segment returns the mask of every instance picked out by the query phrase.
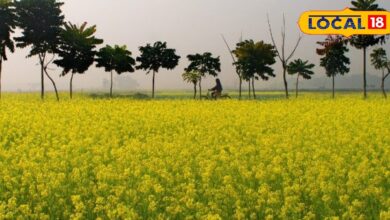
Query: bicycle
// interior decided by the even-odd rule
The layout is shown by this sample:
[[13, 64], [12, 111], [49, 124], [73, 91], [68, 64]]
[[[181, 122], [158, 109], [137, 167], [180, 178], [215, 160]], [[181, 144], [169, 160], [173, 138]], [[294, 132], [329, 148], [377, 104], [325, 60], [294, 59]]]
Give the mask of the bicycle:
[[203, 95], [202, 97], [201, 95], [202, 99], [209, 100], [227, 99], [231, 99], [232, 98], [228, 95], [230, 94], [224, 93], [226, 94], [220, 94], [216, 93], [218, 94], [214, 97], [211, 96], [210, 91], [208, 91], [206, 96]]

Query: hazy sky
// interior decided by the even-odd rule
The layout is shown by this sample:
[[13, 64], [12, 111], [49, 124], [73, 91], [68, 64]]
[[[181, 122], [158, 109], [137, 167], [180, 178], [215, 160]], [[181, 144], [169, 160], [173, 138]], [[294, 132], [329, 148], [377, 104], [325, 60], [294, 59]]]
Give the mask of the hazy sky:
[[[139, 46], [158, 41], [167, 41], [169, 47], [174, 47], [182, 58], [178, 67], [172, 71], [160, 71], [157, 76], [157, 89], [175, 89], [192, 88], [192, 86], [184, 83], [181, 78], [181, 74], [188, 63], [186, 56], [192, 53], [202, 53], [208, 51], [221, 57], [222, 67], [221, 79], [226, 88], [236, 86], [238, 81], [231, 64], [232, 60], [221, 38], [223, 33], [233, 48], [242, 33], [244, 39], [264, 40], [271, 43], [267, 25], [266, 14], [269, 13], [276, 40], [280, 43], [280, 32], [283, 12], [287, 21], [287, 32], [288, 52], [292, 49], [300, 32], [297, 23], [299, 16], [303, 11], [318, 9], [322, 10], [331, 9], [340, 10], [350, 5], [350, 0], [110, 0], [66, 0], [63, 9], [66, 20], [78, 24], [85, 22], [97, 25], [97, 36], [105, 40], [104, 44], [124, 44], [137, 56]], [[25, 59], [29, 49], [22, 50], [18, 49], [16, 53], [9, 56], [9, 60], [3, 64], [3, 89], [8, 90], [39, 90], [40, 72], [36, 57]], [[318, 66], [319, 58], [314, 51], [317, 46], [315, 42], [324, 38], [323, 36], [304, 36], [302, 43], [294, 57], [307, 59], [316, 64], [316, 77], [324, 76], [324, 70]], [[91, 67], [86, 74], [76, 76], [74, 89], [97, 89], [102, 87], [102, 81], [110, 75], [103, 70]], [[282, 79], [280, 63], [274, 65], [277, 77], [267, 82], [257, 81], [257, 89], [282, 87]], [[362, 64], [362, 52], [351, 48], [349, 55], [351, 59], [351, 74], [361, 74]], [[151, 77], [140, 70], [133, 73], [126, 73], [139, 83], [139, 89], [149, 89], [151, 85]], [[51, 74], [55, 79], [61, 90], [68, 90], [69, 76], [58, 78], [61, 69], [52, 64]], [[379, 0], [378, 4], [390, 11], [390, 0]], [[215, 80], [210, 77], [205, 82], [206, 86], [211, 85]], [[380, 74], [370, 67], [369, 72], [373, 74]], [[306, 81], [301, 84], [308, 87], [311, 81]], [[51, 89], [51, 85], [46, 79], [46, 87]], [[327, 86], [331, 83], [324, 81], [324, 85]], [[385, 47], [389, 51], [389, 42]]]

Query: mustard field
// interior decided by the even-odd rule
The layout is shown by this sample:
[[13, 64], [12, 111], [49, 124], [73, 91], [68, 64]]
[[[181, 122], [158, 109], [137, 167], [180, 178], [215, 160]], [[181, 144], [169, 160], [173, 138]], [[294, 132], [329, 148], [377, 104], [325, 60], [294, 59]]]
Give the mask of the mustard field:
[[334, 100], [329, 99], [329, 94], [308, 94], [298, 99], [272, 99], [257, 101], [245, 101], [231, 100], [226, 101], [158, 100], [154, 101], [119, 98], [111, 100], [78, 95], [74, 100], [64, 100], [58, 103], [52, 97], [42, 103], [37, 95], [28, 94], [22, 95], [6, 94], [0, 102], [0, 219], [342, 219], [390, 219], [390, 101], [384, 99], [378, 94], [372, 95], [365, 102], [360, 95], [343, 95]]

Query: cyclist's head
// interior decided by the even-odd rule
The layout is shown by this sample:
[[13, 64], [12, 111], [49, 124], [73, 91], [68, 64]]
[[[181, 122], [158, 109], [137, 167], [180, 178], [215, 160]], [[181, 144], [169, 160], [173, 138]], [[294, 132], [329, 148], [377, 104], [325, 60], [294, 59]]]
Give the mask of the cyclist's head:
[[221, 84], [219, 77], [218, 79], [217, 77], [216, 82], [217, 84]]

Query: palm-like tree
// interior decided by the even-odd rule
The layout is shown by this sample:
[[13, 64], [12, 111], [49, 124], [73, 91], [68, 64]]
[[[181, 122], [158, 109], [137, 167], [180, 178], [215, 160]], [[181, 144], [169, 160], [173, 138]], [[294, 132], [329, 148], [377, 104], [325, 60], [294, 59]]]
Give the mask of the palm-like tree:
[[11, 35], [13, 33], [16, 26], [16, 18], [14, 9], [12, 3], [12, 1], [8, 0], [3, 0], [1, 1], [0, 2], [0, 35], [0, 99], [1, 97], [1, 84], [2, 66], [2, 62], [7, 60], [7, 49], [12, 52], [14, 52], [15, 47]]
[[73, 95], [73, 78], [75, 73], [84, 74], [82, 73], [86, 72], [93, 63], [95, 58], [96, 50], [95, 52], [96, 45], [103, 43], [103, 40], [95, 38], [94, 34], [96, 33], [96, 26], [87, 27], [87, 22], [83, 23], [80, 27], [76, 25], [69, 22], [64, 24], [64, 28], [60, 35], [60, 43], [57, 52], [58, 56], [59, 54], [60, 59], [53, 61], [56, 65], [63, 68], [62, 76], [64, 76], [71, 72], [70, 83], [70, 99]]
[[298, 92], [299, 88], [298, 83], [299, 85], [299, 78], [301, 77], [308, 80], [308, 79], [312, 79], [311, 78], [314, 73], [312, 70], [315, 66], [314, 64], [309, 64], [309, 61], [303, 61], [300, 59], [298, 59], [293, 61], [289, 64], [287, 69], [289, 74], [292, 75], [297, 74], [296, 87], [296, 97], [298, 97]]
[[[371, 55], [371, 61], [375, 69], [381, 70], [382, 71], [381, 86], [382, 92], [385, 98], [387, 98], [387, 96], [385, 88], [385, 82], [386, 78], [390, 75], [390, 61], [388, 60], [386, 51], [382, 48], [376, 48]], [[389, 73], [385, 74], [385, 72], [387, 69]]]
[[106, 72], [110, 72], [111, 73], [110, 96], [111, 97], [112, 97], [113, 89], [113, 71], [114, 71], [118, 74], [120, 74], [126, 72], [134, 72], [134, 70], [135, 60], [131, 57], [132, 53], [128, 51], [126, 46], [120, 46], [116, 45], [112, 47], [108, 45], [107, 46], [99, 50], [96, 61], [97, 61], [97, 67], [104, 67]]
[[[357, 36], [353, 36], [350, 40], [351, 45], [358, 49], [362, 49], [363, 51], [363, 84], [364, 98], [367, 98], [367, 67], [366, 63], [367, 51], [368, 48], [377, 44], [381, 42], [384, 42], [385, 38], [384, 36], [362, 35], [355, 35]], [[379, 11], [384, 9], [380, 8], [378, 4], [376, 4], [376, 0], [356, 0], [351, 2], [353, 6], [352, 10], [361, 11]]]
[[192, 83], [194, 87], [194, 99], [196, 99], [197, 91], [197, 85], [200, 80], [201, 77], [199, 72], [193, 71], [189, 71], [191, 72], [184, 72], [182, 75], [184, 81], [188, 83]]

